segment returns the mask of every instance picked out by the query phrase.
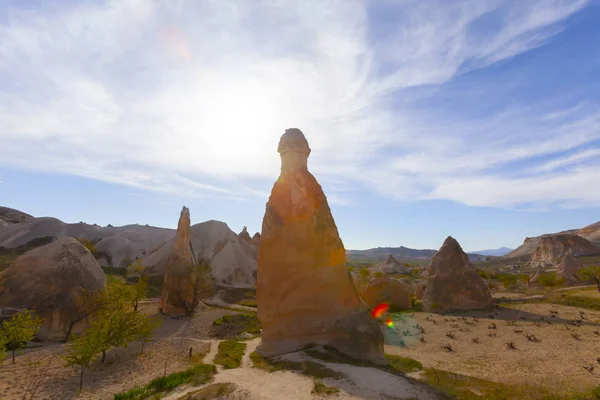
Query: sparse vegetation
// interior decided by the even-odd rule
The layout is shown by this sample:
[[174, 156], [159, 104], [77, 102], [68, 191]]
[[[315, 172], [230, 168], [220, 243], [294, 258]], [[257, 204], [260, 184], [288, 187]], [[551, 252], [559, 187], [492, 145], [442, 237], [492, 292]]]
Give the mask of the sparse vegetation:
[[517, 348], [515, 343], [512, 341], [508, 342], [507, 341], [506, 345], [508, 349], [513, 349], [513, 350]]
[[226, 369], [231, 369], [240, 367], [242, 362], [242, 358], [244, 354], [247, 344], [238, 342], [234, 340], [226, 340], [219, 343], [218, 352], [214, 359], [214, 363], [222, 365]]
[[310, 394], [325, 395], [327, 396], [335, 394], [339, 392], [338, 388], [328, 386], [323, 383], [321, 379], [317, 378], [313, 378], [313, 388]]
[[142, 387], [137, 387], [125, 392], [115, 394], [113, 400], [139, 400], [149, 398], [158, 394], [166, 392], [175, 388], [183, 384], [190, 383], [197, 385], [203, 384], [209, 382], [216, 373], [216, 367], [213, 365], [199, 364], [180, 372], [176, 372], [163, 377], [155, 378], [146, 385]]
[[207, 386], [199, 390], [187, 394], [180, 400], [212, 400], [221, 399], [225, 396], [233, 393], [236, 389], [236, 384], [229, 382], [223, 382], [221, 383], [214, 383]]
[[449, 352], [453, 352], [454, 351], [453, 347], [450, 344], [446, 344], [441, 347]]
[[262, 357], [256, 352], [250, 353], [250, 358], [253, 363], [253, 367], [262, 369], [271, 372], [286, 370], [298, 371], [302, 373], [303, 375], [315, 378], [333, 378], [335, 379], [345, 377], [342, 373], [331, 369], [319, 363], [311, 361], [295, 362], [293, 361], [268, 359]]
[[232, 339], [237, 337], [244, 332], [254, 335], [259, 334], [261, 329], [259, 320], [255, 314], [241, 313], [238, 314], [226, 315], [214, 321], [212, 327], [211, 336], [221, 339]]
[[423, 365], [418, 361], [410, 358], [394, 355], [386, 354], [385, 356], [388, 363], [391, 367], [399, 371], [404, 373], [408, 373], [421, 370], [423, 369]]

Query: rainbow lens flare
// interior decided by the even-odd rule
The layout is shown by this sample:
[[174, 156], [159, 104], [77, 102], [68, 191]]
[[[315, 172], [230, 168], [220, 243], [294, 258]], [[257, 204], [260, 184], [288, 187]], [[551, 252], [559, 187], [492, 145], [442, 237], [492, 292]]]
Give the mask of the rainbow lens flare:
[[392, 320], [390, 319], [389, 318], [386, 322], [386, 324], [389, 328], [393, 329], [394, 328], [394, 324]]
[[385, 303], [382, 303], [375, 307], [372, 312], [372, 317], [375, 318], [379, 318], [387, 312], [389, 308], [389, 304]]

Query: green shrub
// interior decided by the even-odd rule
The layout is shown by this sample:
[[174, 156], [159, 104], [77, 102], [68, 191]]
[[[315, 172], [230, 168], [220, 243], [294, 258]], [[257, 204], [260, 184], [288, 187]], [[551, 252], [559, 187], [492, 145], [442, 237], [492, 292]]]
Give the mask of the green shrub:
[[240, 367], [242, 363], [242, 358], [247, 347], [246, 343], [241, 343], [234, 340], [226, 340], [219, 343], [218, 352], [214, 359], [213, 363], [222, 365], [226, 369], [231, 369]]
[[214, 321], [212, 327], [211, 336], [221, 339], [232, 339], [237, 337], [242, 333], [246, 332], [255, 335], [259, 334], [261, 329], [260, 322], [255, 314], [241, 313], [239, 314], [234, 314], [226, 315]]
[[359, 270], [359, 274], [362, 278], [366, 278], [370, 277], [371, 273], [371, 272], [368, 268], [364, 267]]
[[400, 356], [396, 355], [386, 354], [385, 356], [387, 361], [389, 365], [395, 369], [404, 373], [414, 372], [416, 371], [423, 370], [423, 365], [418, 361], [413, 359]]
[[328, 386], [324, 384], [321, 380], [317, 378], [313, 378], [313, 388], [311, 392], [311, 394], [323, 395], [327, 396], [335, 394], [339, 392], [338, 388]]

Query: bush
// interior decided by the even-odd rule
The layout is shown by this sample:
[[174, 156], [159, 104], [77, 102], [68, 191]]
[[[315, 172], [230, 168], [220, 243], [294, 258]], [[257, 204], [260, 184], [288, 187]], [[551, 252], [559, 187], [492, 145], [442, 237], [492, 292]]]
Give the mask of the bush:
[[241, 343], [234, 340], [227, 340], [220, 343], [218, 347], [218, 352], [214, 359], [214, 363], [222, 365], [226, 369], [231, 369], [240, 367], [242, 363], [242, 358], [247, 347], [246, 343]]
[[545, 273], [540, 273], [538, 276], [537, 283], [539, 286], [546, 287], [554, 287], [561, 286], [564, 284], [564, 280], [560, 279], [558, 279], [555, 272], [547, 272]]
[[260, 323], [256, 315], [248, 314], [238, 314], [226, 315], [214, 321], [212, 329], [211, 336], [221, 339], [230, 339], [238, 337], [242, 333], [246, 332], [255, 335], [259, 334], [261, 329]]
[[395, 369], [404, 373], [408, 373], [418, 371], [423, 369], [423, 365], [418, 361], [413, 359], [395, 355], [386, 354], [385, 356], [387, 361], [389, 365]]

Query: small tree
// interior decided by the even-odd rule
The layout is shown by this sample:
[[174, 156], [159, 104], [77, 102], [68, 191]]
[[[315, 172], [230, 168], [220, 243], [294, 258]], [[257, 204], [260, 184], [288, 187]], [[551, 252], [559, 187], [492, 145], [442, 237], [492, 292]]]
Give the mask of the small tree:
[[106, 299], [104, 291], [90, 291], [83, 289], [80, 294], [76, 302], [79, 313], [72, 315], [63, 341], [65, 343], [67, 342], [75, 325], [103, 307]]
[[197, 306], [201, 300], [211, 296], [214, 292], [214, 280], [212, 274], [210, 263], [208, 260], [200, 259], [196, 264], [192, 266], [190, 279], [192, 283], [192, 291], [191, 302], [184, 302], [184, 307], [185, 315], [192, 317]]
[[137, 281], [133, 287], [133, 296], [132, 300], [134, 312], [138, 310], [140, 300], [146, 297], [148, 292], [148, 286], [149, 282], [148, 269], [142, 264], [141, 260], [138, 259], [128, 267], [127, 276], [130, 277], [137, 278]]
[[599, 293], [600, 291], [600, 265], [589, 265], [580, 269], [578, 276], [581, 280], [586, 282], [593, 281], [597, 286]]
[[101, 350], [102, 345], [102, 341], [98, 334], [92, 330], [88, 330], [85, 334], [75, 339], [68, 348], [63, 358], [67, 362], [67, 366], [74, 366], [79, 367], [80, 372], [79, 389], [80, 394], [82, 390], [84, 372], [98, 356]]
[[25, 309], [11, 316], [11, 318], [2, 322], [2, 335], [6, 344], [10, 347], [12, 354], [12, 363], [15, 364], [15, 351], [24, 348], [27, 342], [33, 339], [39, 330], [43, 322], [43, 319], [36, 317], [33, 311]]
[[4, 335], [2, 330], [0, 330], [0, 362], [4, 360], [6, 356], [6, 341], [7, 341]]

